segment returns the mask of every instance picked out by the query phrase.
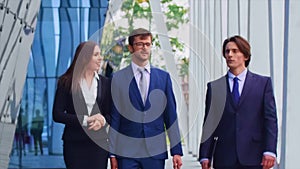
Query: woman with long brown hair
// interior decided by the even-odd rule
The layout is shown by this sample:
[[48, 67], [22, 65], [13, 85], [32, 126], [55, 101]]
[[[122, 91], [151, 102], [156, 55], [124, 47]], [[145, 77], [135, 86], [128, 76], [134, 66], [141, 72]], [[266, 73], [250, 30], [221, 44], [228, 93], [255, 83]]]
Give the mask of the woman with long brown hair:
[[95, 169], [106, 169], [107, 167], [108, 154], [107, 149], [108, 145], [107, 138], [106, 125], [110, 120], [111, 97], [110, 94], [110, 80], [98, 74], [103, 57], [100, 54], [100, 48], [95, 42], [87, 41], [79, 44], [76, 50], [74, 58], [70, 66], [64, 74], [59, 78], [57, 86], [53, 108], [53, 120], [56, 122], [65, 124], [64, 132], [62, 137], [63, 143], [63, 151], [65, 164], [68, 169], [80, 169], [84, 168]]

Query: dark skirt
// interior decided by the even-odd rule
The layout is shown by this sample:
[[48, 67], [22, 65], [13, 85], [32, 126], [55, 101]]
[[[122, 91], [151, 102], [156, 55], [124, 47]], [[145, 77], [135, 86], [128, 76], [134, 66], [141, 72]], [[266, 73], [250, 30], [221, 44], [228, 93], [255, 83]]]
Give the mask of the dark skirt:
[[107, 144], [108, 146], [107, 141], [105, 141], [101, 142], [100, 146], [95, 143], [91, 140], [88, 141], [80, 142], [64, 141], [64, 145], [63, 149], [64, 159], [66, 166], [67, 169], [107, 169], [108, 157]]

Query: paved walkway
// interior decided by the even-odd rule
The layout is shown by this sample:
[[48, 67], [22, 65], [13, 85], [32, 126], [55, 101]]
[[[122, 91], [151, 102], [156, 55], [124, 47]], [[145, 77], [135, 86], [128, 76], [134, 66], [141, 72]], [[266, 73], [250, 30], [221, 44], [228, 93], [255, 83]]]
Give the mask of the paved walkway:
[[[45, 155], [43, 155], [35, 156], [33, 152], [27, 152], [26, 156], [22, 156], [22, 160], [21, 161], [20, 160], [19, 156], [15, 155], [11, 156], [10, 162], [9, 165], [9, 169], [15, 169], [19, 168], [26, 169], [32, 168], [39, 169], [54, 169], [52, 168], [61, 169], [65, 169], [65, 166], [62, 155], [47, 155], [47, 150], [45, 150]], [[183, 160], [183, 165], [181, 169], [200, 169], [200, 164], [196, 160], [196, 158], [191, 155], [187, 153], [184, 153]], [[172, 158], [169, 158], [166, 162], [166, 169], [172, 169]], [[21, 166], [20, 163], [20, 162], [21, 162]]]

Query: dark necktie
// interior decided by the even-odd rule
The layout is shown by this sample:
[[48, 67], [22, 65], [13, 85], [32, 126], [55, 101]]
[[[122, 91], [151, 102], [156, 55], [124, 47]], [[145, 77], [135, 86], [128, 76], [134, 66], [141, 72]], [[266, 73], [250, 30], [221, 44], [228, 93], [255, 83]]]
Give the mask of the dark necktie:
[[238, 80], [239, 80], [236, 76], [233, 80], [233, 88], [232, 92], [235, 104], [238, 104], [240, 95], [239, 94], [239, 85]]
[[140, 93], [143, 101], [144, 104], [147, 96], [147, 81], [145, 76], [146, 70], [147, 69], [142, 68], [138, 68], [138, 70], [140, 73], [141, 74], [139, 84]]

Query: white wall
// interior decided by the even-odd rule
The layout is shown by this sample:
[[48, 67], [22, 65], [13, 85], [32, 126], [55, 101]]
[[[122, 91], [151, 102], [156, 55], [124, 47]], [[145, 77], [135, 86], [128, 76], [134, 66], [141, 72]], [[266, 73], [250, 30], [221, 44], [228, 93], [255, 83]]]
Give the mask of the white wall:
[[[195, 124], [189, 134], [189, 142], [188, 151], [194, 155], [198, 155], [199, 145], [199, 139], [201, 136], [201, 129], [203, 121], [204, 105], [204, 100], [207, 82], [215, 79], [225, 74], [227, 69], [222, 57], [221, 50], [221, 46], [225, 38], [238, 34], [249, 40], [252, 48], [252, 58], [249, 67], [251, 71], [272, 77], [275, 97], [277, 105], [279, 124], [278, 161], [280, 161], [280, 168], [287, 169], [294, 169], [297, 164], [297, 155], [300, 151], [300, 147], [297, 144], [299, 136], [295, 133], [300, 127], [298, 120], [300, 116], [299, 112], [300, 108], [296, 100], [300, 93], [296, 86], [298, 85], [300, 77], [296, 64], [299, 57], [299, 51], [300, 27], [300, 1], [296, 0], [255, 0], [251, 1], [241, 0], [190, 0], [191, 44], [190, 61], [190, 82], [189, 91], [190, 95], [189, 114], [189, 122], [194, 121], [197, 115], [197, 124]], [[207, 52], [213, 48], [215, 53]]]

